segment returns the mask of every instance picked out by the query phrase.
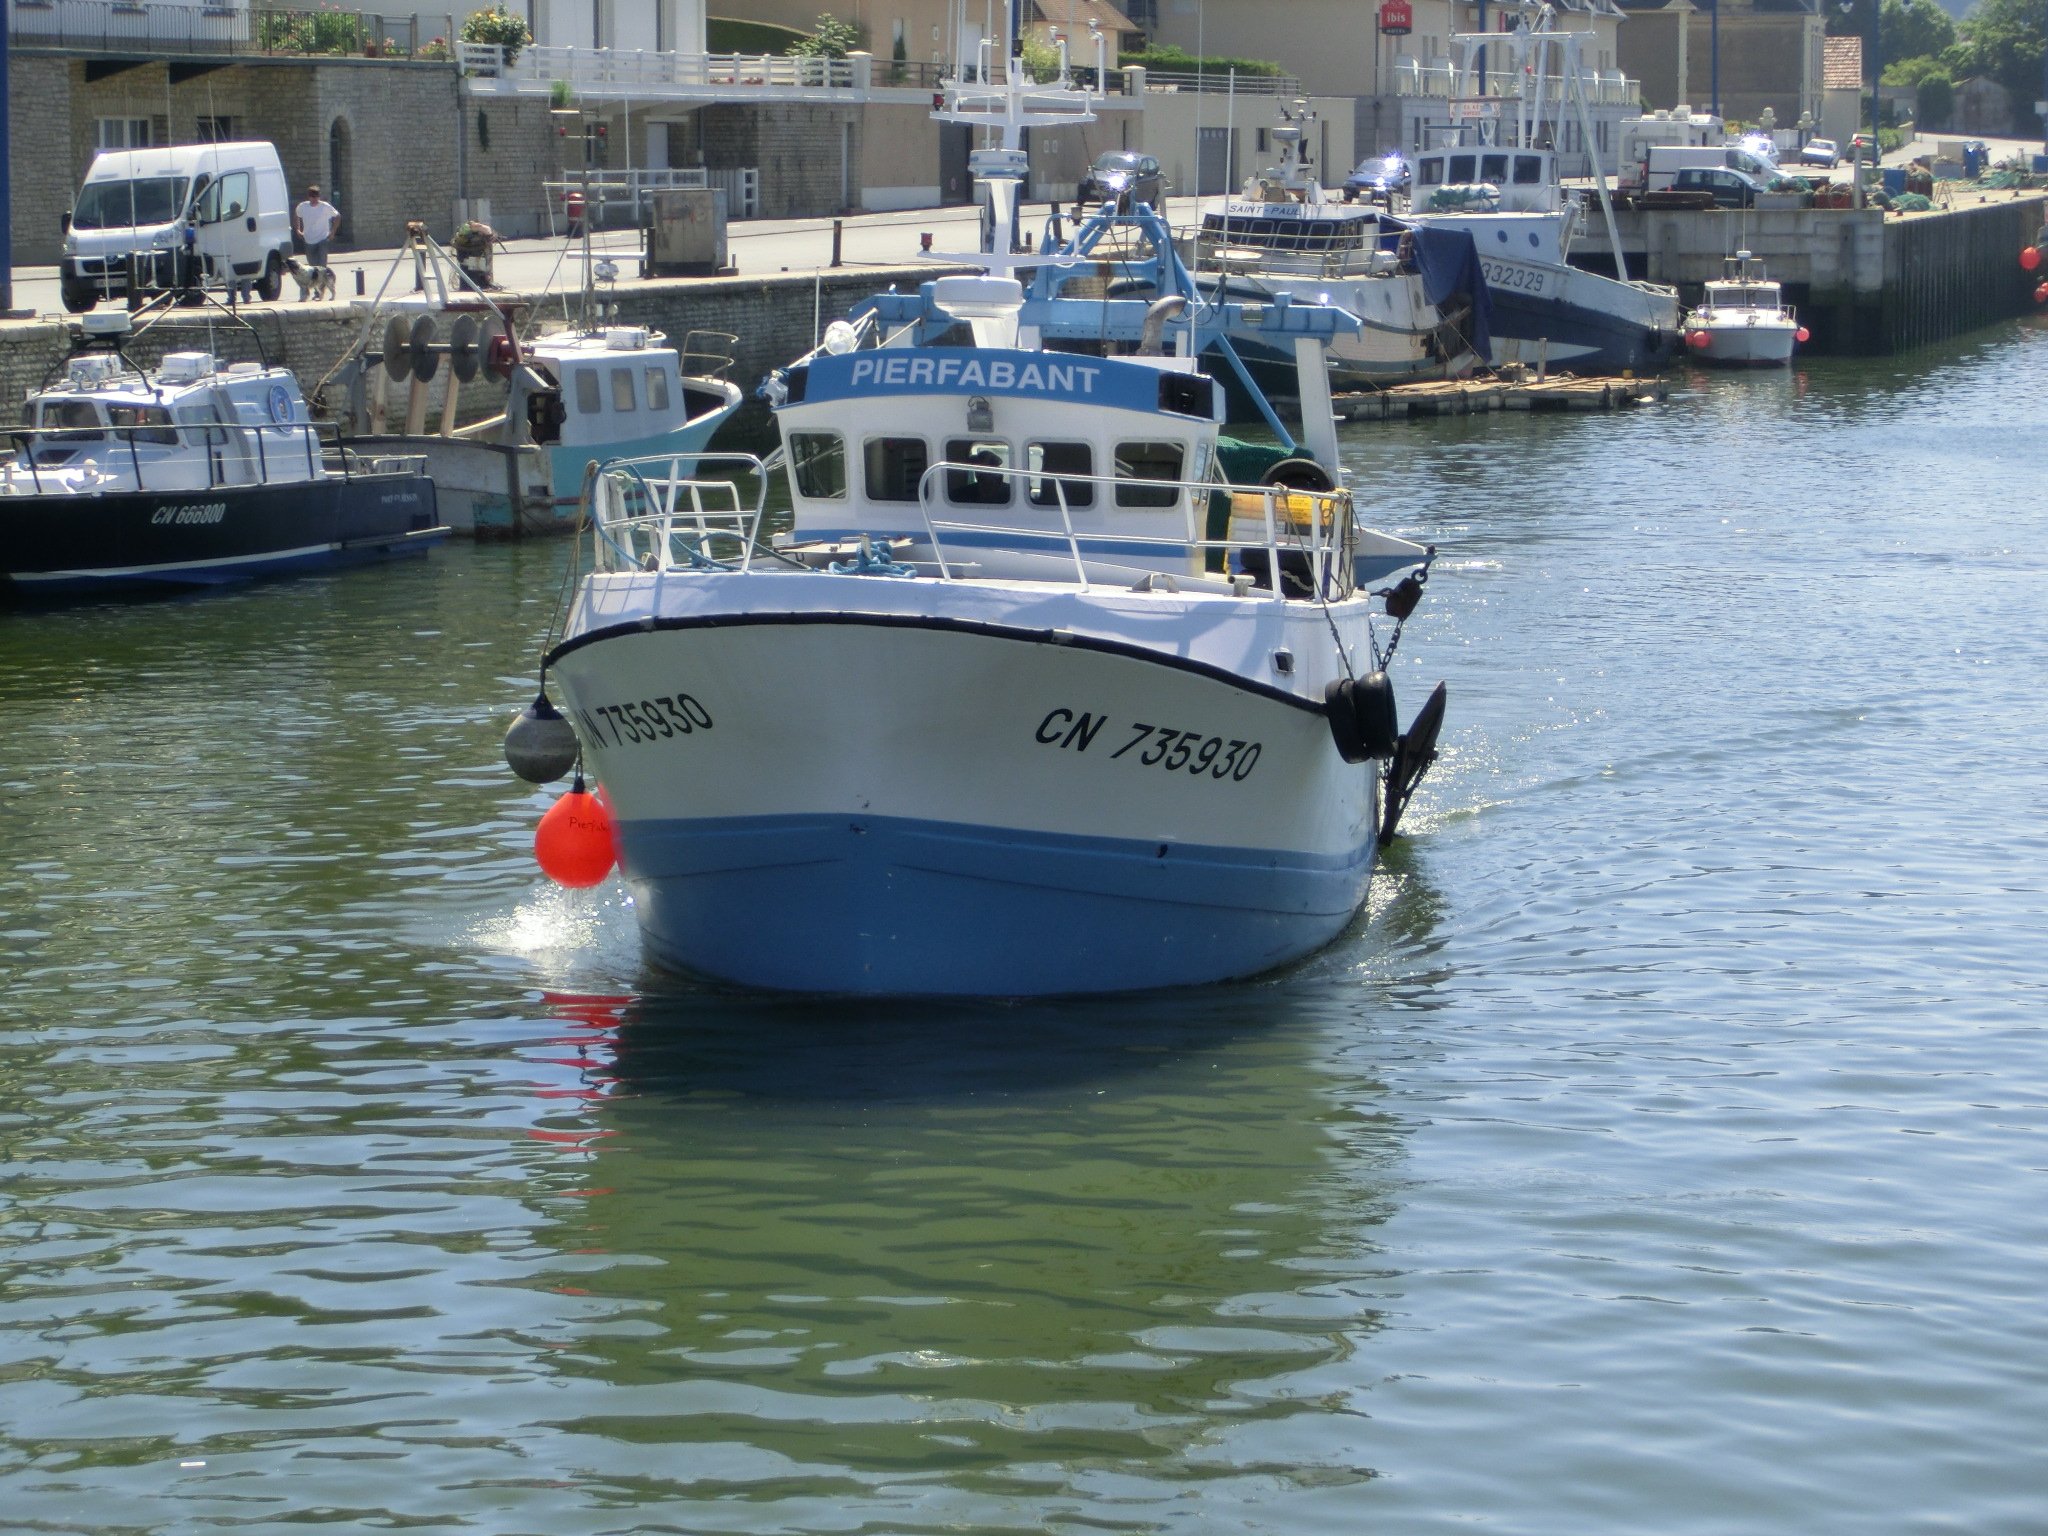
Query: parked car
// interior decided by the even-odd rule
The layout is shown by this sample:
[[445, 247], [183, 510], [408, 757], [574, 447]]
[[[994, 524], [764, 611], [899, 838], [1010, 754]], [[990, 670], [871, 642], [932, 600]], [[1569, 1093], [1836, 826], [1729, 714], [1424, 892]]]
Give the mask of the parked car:
[[1157, 158], [1136, 151], [1114, 150], [1100, 153], [1081, 182], [1077, 200], [1084, 205], [1091, 206], [1113, 202], [1124, 210], [1134, 203], [1144, 203], [1158, 208], [1163, 200], [1164, 180]]
[[1768, 190], [1760, 180], [1744, 172], [1724, 167], [1691, 167], [1679, 171], [1674, 178], [1671, 190], [1675, 193], [1704, 193], [1711, 196], [1716, 206], [1734, 208], [1754, 207], [1758, 195]]
[[1352, 201], [1361, 196], [1371, 201], [1388, 202], [1394, 194], [1407, 195], [1412, 185], [1412, 168], [1407, 160], [1396, 151], [1364, 158], [1344, 180], [1341, 190], [1345, 201]]
[[1839, 164], [1841, 157], [1836, 141], [1824, 138], [1809, 139], [1800, 152], [1801, 164], [1832, 169]]

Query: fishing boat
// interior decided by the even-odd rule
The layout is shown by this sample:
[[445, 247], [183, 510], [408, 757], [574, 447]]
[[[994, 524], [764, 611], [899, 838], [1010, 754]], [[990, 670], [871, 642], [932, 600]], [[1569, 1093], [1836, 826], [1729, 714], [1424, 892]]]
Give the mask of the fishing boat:
[[[481, 537], [568, 530], [575, 525], [583, 474], [592, 460], [661, 452], [697, 452], [742, 402], [741, 391], [727, 379], [736, 338], [724, 333], [692, 331], [680, 355], [659, 331], [617, 322], [616, 265], [596, 261], [575, 315], [548, 327], [530, 311], [485, 290], [466, 266], [415, 226], [376, 292], [357, 303], [363, 315], [355, 343], [315, 392], [316, 403], [332, 409], [346, 441], [367, 451], [424, 455], [452, 527]], [[437, 409], [433, 380], [442, 376]]]
[[1692, 357], [1700, 363], [1722, 366], [1782, 366], [1788, 364], [1796, 344], [1808, 338], [1793, 309], [1784, 302], [1781, 284], [1766, 277], [1763, 262], [1745, 249], [1726, 259], [1722, 276], [1703, 285], [1702, 301], [1685, 316], [1684, 327]]
[[[1285, 296], [1335, 303], [1357, 315], [1363, 324], [1355, 335], [1336, 337], [1328, 350], [1334, 384], [1349, 389], [1463, 376], [1489, 356], [1491, 303], [1469, 233], [1382, 223], [1380, 208], [1331, 195], [1318, 179], [1309, 154], [1316, 118], [1305, 104], [1282, 108], [1269, 136], [1280, 152], [1277, 164], [1246, 181], [1241, 193], [1205, 205], [1188, 263], [1205, 289], [1239, 301]], [[1232, 337], [1249, 360], [1268, 367], [1267, 384], [1284, 388], [1293, 358], [1270, 356], [1251, 337]]]
[[[1479, 112], [1457, 142], [1418, 153], [1408, 221], [1421, 229], [1457, 230], [1470, 234], [1491, 295], [1490, 362], [1600, 374], [1651, 373], [1668, 366], [1679, 350], [1681, 308], [1675, 287], [1601, 274], [1572, 265], [1571, 254], [1589, 219], [1586, 196], [1563, 185], [1557, 162], [1553, 108], [1572, 107], [1583, 145], [1597, 145], [1583, 88], [1581, 33], [1558, 28], [1550, 5], [1530, 6], [1512, 31], [1458, 35], [1455, 94]], [[1596, 159], [1591, 201], [1599, 208], [1616, 273], [1627, 272], [1606, 174]], [[1493, 74], [1483, 77], [1478, 60], [1492, 50]]]
[[[28, 396], [25, 424], [11, 432], [12, 452], [0, 466], [0, 590], [11, 601], [28, 602], [211, 586], [418, 555], [448, 532], [437, 518], [435, 489], [419, 461], [346, 450], [312, 420], [292, 371], [260, 360], [224, 361], [211, 347], [170, 349], [152, 366], [133, 360], [128, 351], [157, 327], [115, 311], [80, 318], [76, 349], [58, 375]], [[195, 337], [216, 339], [237, 324], [260, 350], [255, 333], [223, 310]], [[148, 337], [157, 346], [184, 326]]]
[[[815, 993], [1008, 996], [1111, 992], [1254, 976], [1328, 944], [1360, 911], [1377, 848], [1433, 755], [1443, 690], [1399, 733], [1387, 665], [1430, 571], [1431, 548], [1361, 528], [1339, 479], [1323, 352], [1356, 319], [1333, 306], [1280, 302], [1205, 322], [1183, 294], [1030, 300], [1013, 254], [1024, 132], [1087, 121], [1094, 97], [1068, 70], [1040, 85], [1025, 72], [1011, 10], [1008, 46], [966, 27], [936, 117], [991, 128], [1002, 142], [970, 158], [990, 209], [983, 275], [943, 278], [862, 317], [829, 326], [819, 349], [773, 375], [765, 388], [781, 441], [780, 466], [728, 454], [612, 463], [593, 475], [591, 562], [543, 668], [543, 693], [507, 740], [515, 769], [542, 782], [578, 763], [598, 780], [646, 954], [659, 965], [744, 987]], [[1242, 477], [1221, 474], [1220, 389], [1198, 367], [1202, 325], [1257, 322], [1288, 338], [1322, 412], [1304, 418], [1301, 442], [1234, 446]], [[1112, 345], [1066, 351], [1039, 327], [1087, 308]], [[789, 476], [792, 528], [765, 539], [766, 479], [778, 466]], [[949, 345], [922, 335], [943, 321]]]

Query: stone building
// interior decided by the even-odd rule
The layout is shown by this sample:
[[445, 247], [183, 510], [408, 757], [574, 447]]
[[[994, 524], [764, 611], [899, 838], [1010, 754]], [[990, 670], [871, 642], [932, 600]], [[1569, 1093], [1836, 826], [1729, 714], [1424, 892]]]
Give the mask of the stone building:
[[1790, 128], [1805, 115], [1812, 124], [1823, 114], [1825, 19], [1818, 0], [1618, 0], [1630, 18], [1621, 33], [1620, 56], [1624, 70], [1640, 79], [1645, 100], [1656, 107], [1681, 103], [1705, 109], [1729, 121], [1755, 125], [1769, 107], [1779, 128]]

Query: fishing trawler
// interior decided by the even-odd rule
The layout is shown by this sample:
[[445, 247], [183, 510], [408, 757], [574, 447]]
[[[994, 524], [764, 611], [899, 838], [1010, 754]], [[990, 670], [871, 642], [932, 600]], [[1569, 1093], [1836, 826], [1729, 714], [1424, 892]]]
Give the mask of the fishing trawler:
[[[1205, 289], [1241, 302], [1281, 296], [1335, 303], [1361, 318], [1359, 332], [1334, 339], [1329, 350], [1333, 382], [1339, 388], [1367, 388], [1402, 382], [1463, 376], [1489, 356], [1491, 302], [1470, 234], [1454, 230], [1416, 229], [1386, 219], [1374, 204], [1335, 197], [1319, 182], [1309, 153], [1316, 117], [1304, 102], [1280, 109], [1280, 121], [1267, 131], [1280, 152], [1277, 164], [1246, 181], [1241, 193], [1206, 204], [1190, 253], [1190, 265]], [[1257, 346], [1256, 338], [1234, 337], [1249, 359], [1291, 372], [1292, 357], [1275, 359]]]
[[[1554, 143], [1553, 106], [1573, 109], [1583, 145], [1597, 145], [1584, 95], [1580, 33], [1558, 28], [1553, 7], [1533, 4], [1512, 31], [1458, 35], [1454, 94], [1486, 109], [1461, 131], [1464, 140], [1417, 154], [1408, 220], [1419, 229], [1457, 230], [1471, 235], [1492, 299], [1489, 362], [1599, 374], [1652, 373], [1668, 365], [1678, 353], [1681, 333], [1678, 293], [1669, 285], [1606, 276], [1573, 265], [1570, 256], [1590, 217], [1585, 197], [1562, 186]], [[1627, 273], [1606, 175], [1595, 160], [1593, 196], [1609, 239], [1615, 272]], [[1495, 68], [1482, 91], [1479, 56], [1492, 49]]]
[[[1386, 668], [1430, 570], [1433, 549], [1359, 527], [1338, 466], [1324, 351], [1358, 320], [1330, 304], [1195, 305], [1180, 291], [1120, 297], [1066, 291], [1096, 265], [1078, 248], [1026, 259], [1014, 255], [1025, 130], [1086, 122], [1096, 99], [1068, 68], [1044, 85], [1025, 72], [1011, 10], [1007, 44], [966, 26], [935, 117], [988, 129], [998, 142], [970, 159], [989, 206], [983, 271], [880, 297], [765, 384], [792, 496], [789, 533], [766, 538], [767, 465], [735, 454], [611, 463], [593, 476], [591, 564], [544, 666], [567, 730], [539, 706], [514, 728], [556, 729], [563, 749], [542, 765], [507, 744], [516, 768], [543, 782], [579, 763], [600, 782], [646, 954], [656, 963], [726, 984], [811, 993], [1008, 996], [1110, 992], [1252, 976], [1310, 953], [1339, 934], [1361, 908], [1376, 852], [1434, 754], [1442, 688], [1402, 733]], [[1299, 360], [1305, 409], [1300, 440], [1232, 444], [1221, 436], [1221, 390], [1199, 367], [1205, 324], [1263, 334]], [[1166, 273], [1175, 271], [1170, 237], [1150, 209], [1133, 209]]]

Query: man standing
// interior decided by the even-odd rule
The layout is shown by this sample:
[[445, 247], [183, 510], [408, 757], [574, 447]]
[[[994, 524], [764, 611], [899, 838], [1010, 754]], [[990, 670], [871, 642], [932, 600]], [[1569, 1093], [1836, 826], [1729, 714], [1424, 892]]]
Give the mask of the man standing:
[[316, 271], [327, 268], [329, 243], [338, 226], [341, 214], [335, 206], [323, 200], [318, 185], [307, 187], [306, 198], [293, 210], [293, 227], [303, 244], [308, 267]]

